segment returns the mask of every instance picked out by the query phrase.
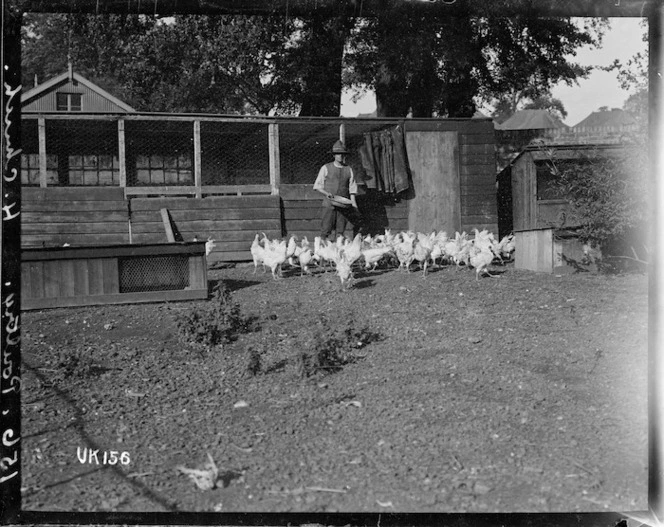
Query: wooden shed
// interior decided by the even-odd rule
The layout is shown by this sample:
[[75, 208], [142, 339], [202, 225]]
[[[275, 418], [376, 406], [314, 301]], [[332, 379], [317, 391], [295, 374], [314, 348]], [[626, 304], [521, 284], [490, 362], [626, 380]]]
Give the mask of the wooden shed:
[[21, 110], [23, 114], [55, 111], [69, 113], [87, 112], [126, 113], [135, 111], [132, 107], [74, 71], [70, 65], [68, 71], [57, 76], [22, 93], [21, 98]]
[[593, 158], [620, 155], [625, 145], [613, 144], [593, 145], [589, 144], [569, 145], [551, 145], [531, 145], [518, 154], [507, 167], [497, 175], [498, 192], [498, 230], [501, 236], [514, 232], [517, 245], [515, 267], [532, 270], [550, 272], [565, 266], [564, 257], [576, 259], [581, 253], [580, 245], [574, 234], [580, 223], [568, 199], [562, 195], [555, 184], [555, 176], [552, 170], [552, 164], [581, 163]]
[[166, 209], [185, 242], [213, 238], [217, 245], [207, 261], [250, 261], [249, 245], [256, 233], [265, 232], [269, 237], [306, 236], [311, 239], [319, 233], [321, 196], [311, 188], [321, 165], [332, 160], [331, 145], [341, 137], [350, 149], [349, 164], [367, 182], [359, 149], [370, 135], [391, 133], [403, 142], [409, 169], [407, 190], [398, 193], [366, 186], [357, 200], [371, 230], [446, 230], [497, 229], [494, 140], [493, 122], [489, 119], [382, 119], [280, 118], [174, 114], [162, 115], [130, 113], [121, 115], [42, 113], [23, 115], [22, 179], [23, 183], [23, 247], [72, 246], [106, 244], [167, 243], [162, 211]]

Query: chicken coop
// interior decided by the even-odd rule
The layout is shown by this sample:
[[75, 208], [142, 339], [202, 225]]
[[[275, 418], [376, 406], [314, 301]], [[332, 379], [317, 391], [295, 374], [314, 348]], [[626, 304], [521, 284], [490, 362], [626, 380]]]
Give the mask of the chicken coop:
[[511, 163], [497, 175], [498, 229], [500, 236], [514, 232], [516, 245], [515, 268], [546, 272], [564, 272], [570, 270], [565, 261], [578, 260], [583, 256], [582, 246], [576, 235], [580, 222], [567, 198], [556, 183], [556, 176], [552, 168], [554, 164], [560, 168], [568, 168], [606, 156], [619, 156], [624, 150], [624, 146], [619, 144], [600, 145], [584, 144], [572, 144], [556, 145], [529, 145], [511, 161]]
[[[321, 196], [311, 188], [321, 165], [331, 161], [331, 145], [340, 137], [352, 151], [347, 160], [363, 183], [357, 200], [370, 229], [465, 230], [497, 227], [493, 125], [489, 119], [403, 119], [257, 118], [175, 115], [25, 114], [22, 123], [22, 180], [23, 186], [22, 247], [42, 247], [69, 245], [156, 243], [167, 242], [160, 210], [167, 209], [184, 241], [215, 239], [216, 246], [208, 261], [250, 261], [249, 246], [256, 232], [264, 232], [269, 236], [313, 236], [318, 234]], [[397, 148], [405, 149], [407, 164], [400, 175], [394, 158]]]
[[[268, 237], [307, 236], [310, 240], [320, 232], [321, 195], [312, 188], [320, 166], [332, 161], [331, 146], [341, 138], [351, 151], [347, 160], [361, 183], [357, 202], [368, 231], [379, 234], [385, 230], [468, 230], [474, 228], [496, 230], [497, 220], [493, 123], [488, 119], [401, 119], [281, 118], [188, 115], [25, 113], [22, 118], [22, 249], [72, 247], [181, 243], [215, 239], [214, 249], [207, 257], [207, 263], [251, 261], [250, 246], [255, 234], [264, 232]], [[177, 235], [169, 239], [168, 227]]]

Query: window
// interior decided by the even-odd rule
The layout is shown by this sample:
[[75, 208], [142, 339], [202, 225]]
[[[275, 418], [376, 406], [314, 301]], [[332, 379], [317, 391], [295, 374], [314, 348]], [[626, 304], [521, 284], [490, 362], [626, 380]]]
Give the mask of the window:
[[69, 155], [69, 185], [76, 186], [82, 185], [91, 186], [100, 186], [119, 185], [119, 161], [116, 156], [108, 155]]
[[82, 97], [82, 93], [56, 93], [56, 107], [57, 111], [81, 111], [82, 109], [81, 103]]
[[[39, 154], [21, 154], [21, 176], [22, 184], [40, 186], [40, 179]], [[47, 155], [47, 162], [46, 181], [47, 185], [57, 185], [58, 183], [57, 170], [58, 160], [56, 155]]]
[[182, 154], [178, 156], [162, 155], [141, 155], [137, 156], [136, 161], [137, 183], [140, 185], [189, 185], [193, 184], [193, 178], [192, 161], [188, 154]]

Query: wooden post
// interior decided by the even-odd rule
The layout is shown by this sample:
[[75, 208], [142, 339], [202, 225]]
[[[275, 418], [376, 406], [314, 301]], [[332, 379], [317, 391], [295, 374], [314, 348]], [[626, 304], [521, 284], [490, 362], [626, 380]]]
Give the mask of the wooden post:
[[201, 158], [201, 122], [195, 119], [194, 124], [194, 184], [196, 188], [196, 198], [202, 198], [202, 181]]
[[280, 191], [280, 157], [279, 134], [279, 125], [275, 123], [268, 124], [269, 164], [271, 195], [279, 195]]
[[127, 184], [126, 158], [125, 139], [125, 121], [122, 119], [118, 119], [118, 147], [119, 169], [119, 186], [122, 188], [126, 188]]
[[339, 127], [339, 138], [341, 142], [346, 143], [346, 130], [345, 123], [342, 122]]
[[46, 141], [46, 132], [45, 119], [42, 117], [38, 117], [38, 126], [39, 170], [39, 177], [40, 187], [47, 187], [47, 164]]

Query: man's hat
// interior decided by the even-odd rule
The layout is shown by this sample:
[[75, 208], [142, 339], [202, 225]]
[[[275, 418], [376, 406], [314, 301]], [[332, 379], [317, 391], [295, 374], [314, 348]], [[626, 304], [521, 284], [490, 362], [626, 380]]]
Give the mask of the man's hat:
[[337, 141], [336, 141], [332, 148], [332, 154], [348, 154], [349, 152], [346, 147], [344, 143], [340, 140], [339, 140]]

